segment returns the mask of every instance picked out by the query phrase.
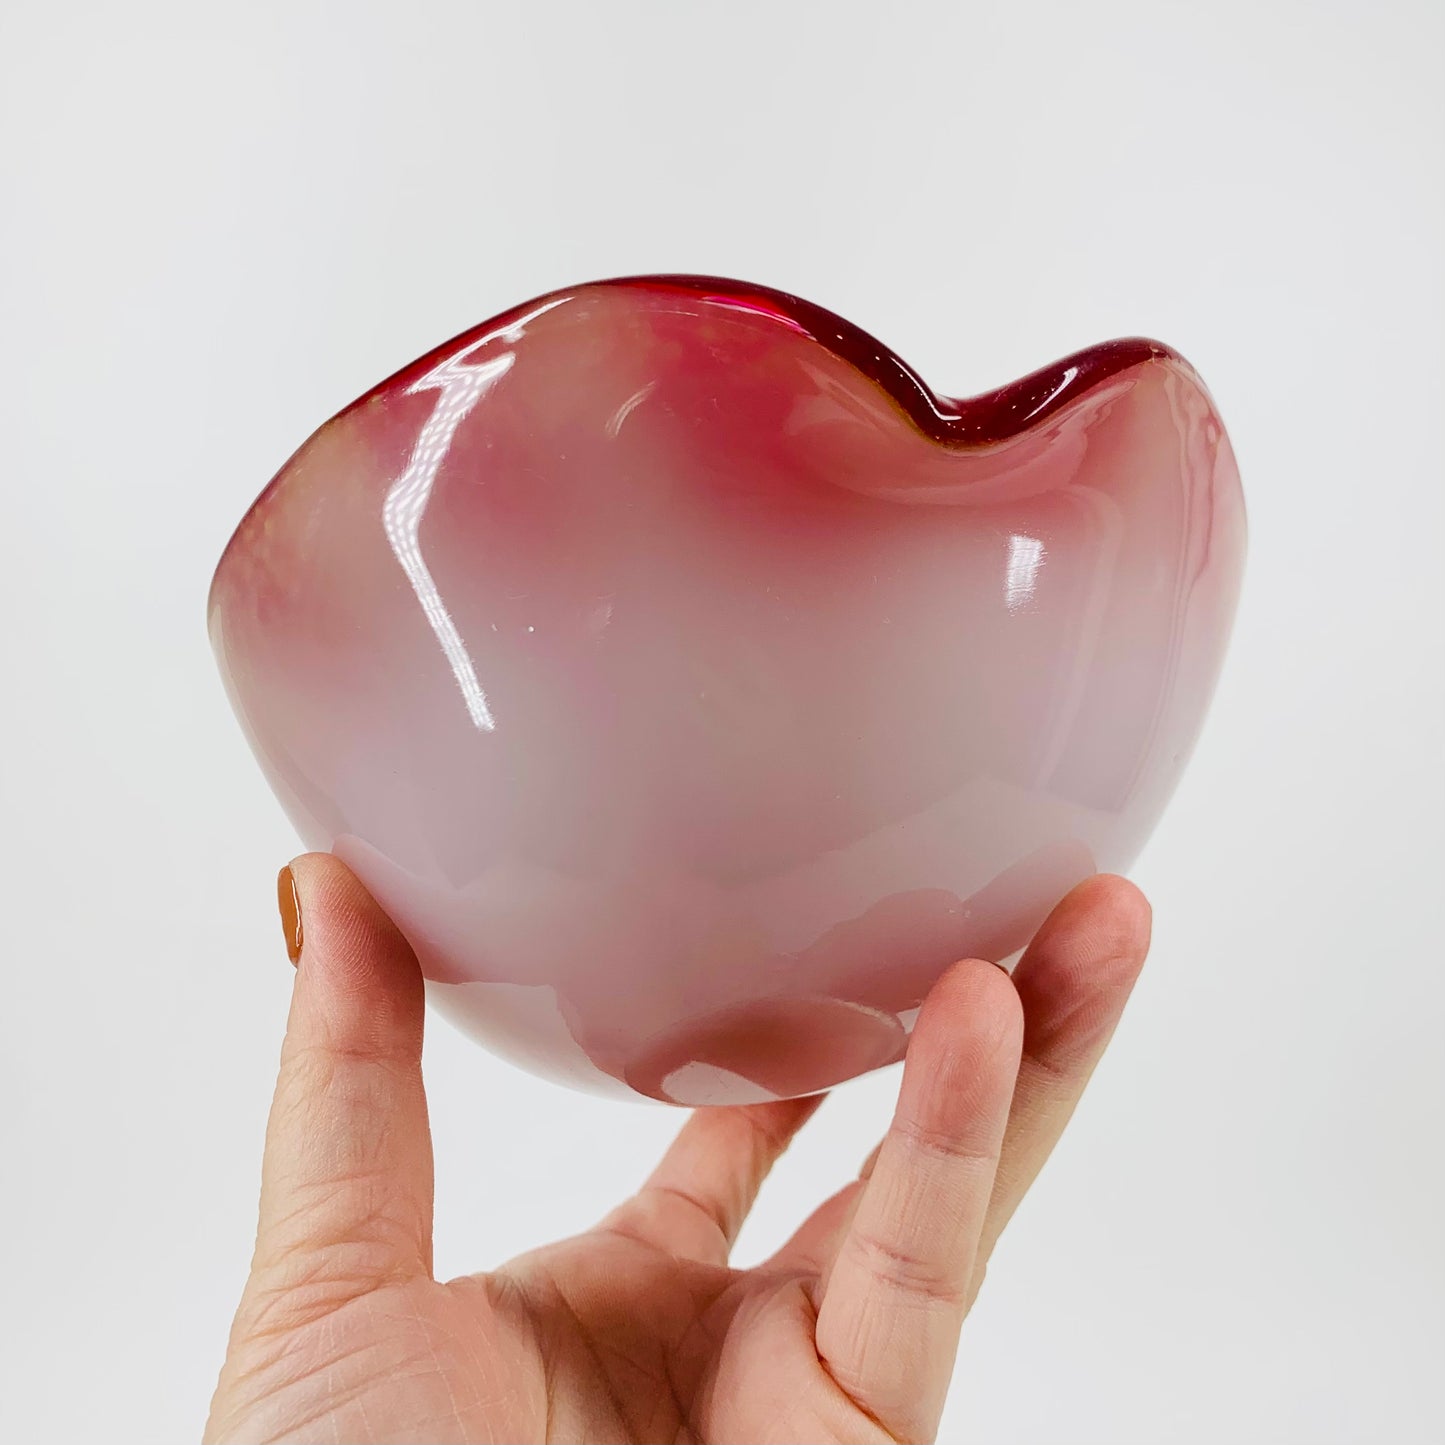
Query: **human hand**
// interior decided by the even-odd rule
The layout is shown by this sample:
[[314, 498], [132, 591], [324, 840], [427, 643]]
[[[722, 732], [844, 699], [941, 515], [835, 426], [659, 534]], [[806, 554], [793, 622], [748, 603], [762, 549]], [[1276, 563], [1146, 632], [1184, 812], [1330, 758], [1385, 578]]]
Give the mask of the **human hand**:
[[911, 1038], [893, 1123], [857, 1179], [823, 1202], [774, 1256], [751, 1270], [730, 1269], [727, 1254], [768, 1170], [819, 1103], [814, 1099], [696, 1111], [649, 1180], [591, 1231], [525, 1255], [494, 1273], [439, 1282], [432, 1277], [432, 1156], [420, 1062], [424, 1010], [423, 981], [410, 947], [339, 860], [313, 853], [290, 865], [304, 936], [265, 1151], [257, 1245], [206, 1430], [205, 1441], [808, 1442], [925, 1441], [936, 1432], [961, 1328], [996, 1240], [1060, 1135], [1118, 1019], [1148, 948], [1149, 906], [1129, 882], [1103, 875], [1079, 885], [1050, 916], [1011, 977], [979, 960], [956, 963], [931, 990]]

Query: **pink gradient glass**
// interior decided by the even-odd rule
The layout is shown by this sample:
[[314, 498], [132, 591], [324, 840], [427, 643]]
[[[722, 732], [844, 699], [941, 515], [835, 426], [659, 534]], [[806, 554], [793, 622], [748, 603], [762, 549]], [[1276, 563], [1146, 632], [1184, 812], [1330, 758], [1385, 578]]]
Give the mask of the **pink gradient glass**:
[[762, 288], [703, 277], [649, 277], [571, 287], [517, 308], [440, 347], [349, 406], [305, 443], [249, 510], [220, 560], [209, 602], [210, 632], [230, 697], [261, 766], [308, 847], [335, 851], [368, 885], [417, 949], [435, 1006], [498, 1053], [552, 1078], [691, 1105], [808, 1094], [900, 1057], [921, 999], [944, 968], [965, 955], [1006, 960], [1070, 887], [1097, 869], [1125, 869], [1157, 822], [1194, 744], [1220, 667], [1236, 602], [1246, 537], [1238, 474], [1217, 410], [1191, 367], [1167, 347], [1145, 340], [1110, 341], [969, 402], [938, 398], [884, 346], [820, 307]]

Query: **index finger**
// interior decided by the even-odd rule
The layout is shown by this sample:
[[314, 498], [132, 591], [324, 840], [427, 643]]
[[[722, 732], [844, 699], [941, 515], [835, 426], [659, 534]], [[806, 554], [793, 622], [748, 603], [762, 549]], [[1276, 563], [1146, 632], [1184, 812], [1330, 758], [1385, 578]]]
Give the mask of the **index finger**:
[[1063, 1133], [1117, 1025], [1149, 949], [1151, 916], [1149, 904], [1136, 886], [1117, 876], [1098, 875], [1077, 886], [1049, 915], [1012, 975], [1025, 1015], [1024, 1046], [993, 1197], [983, 1233], [984, 1262]]
[[1023, 1024], [1019, 998], [1008, 976], [994, 965], [971, 959], [954, 966], [930, 992], [911, 1039], [895, 1115], [824, 1288], [815, 1336], [819, 1357], [844, 1391], [898, 1439], [931, 1439], [947, 1390], [999, 1157], [1021, 1051]]

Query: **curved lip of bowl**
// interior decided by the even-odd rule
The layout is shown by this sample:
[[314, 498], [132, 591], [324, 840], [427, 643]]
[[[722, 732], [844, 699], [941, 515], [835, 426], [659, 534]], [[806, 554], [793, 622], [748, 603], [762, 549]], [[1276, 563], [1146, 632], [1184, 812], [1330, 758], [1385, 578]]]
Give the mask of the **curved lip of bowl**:
[[[563, 303], [582, 293], [609, 287], [684, 294], [703, 304], [761, 316], [828, 349], [888, 395], [908, 421], [937, 444], [951, 450], [968, 451], [992, 449], [1032, 429], [1127, 369], [1152, 361], [1170, 362], [1203, 389], [1190, 363], [1168, 345], [1142, 336], [1115, 339], [1081, 349], [993, 390], [962, 399], [941, 396], [887, 346], [845, 318], [800, 297], [762, 285], [715, 276], [661, 273], [611, 278], [562, 287], [519, 304], [446, 340], [390, 375], [334, 414], [322, 427], [384, 393], [407, 387], [458, 347], [488, 331], [503, 330], [542, 307]], [[246, 510], [224, 547], [211, 581], [208, 610], [227, 559], [253, 512], [268, 498], [290, 465], [293, 454]]]

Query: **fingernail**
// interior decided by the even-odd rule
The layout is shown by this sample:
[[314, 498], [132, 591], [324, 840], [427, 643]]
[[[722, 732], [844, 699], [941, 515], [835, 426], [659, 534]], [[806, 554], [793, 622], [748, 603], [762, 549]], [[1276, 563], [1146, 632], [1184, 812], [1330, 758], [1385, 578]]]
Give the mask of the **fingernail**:
[[280, 870], [277, 881], [278, 903], [288, 956], [293, 965], [298, 964], [303, 944], [303, 931], [299, 898], [293, 873], [288, 864]]

